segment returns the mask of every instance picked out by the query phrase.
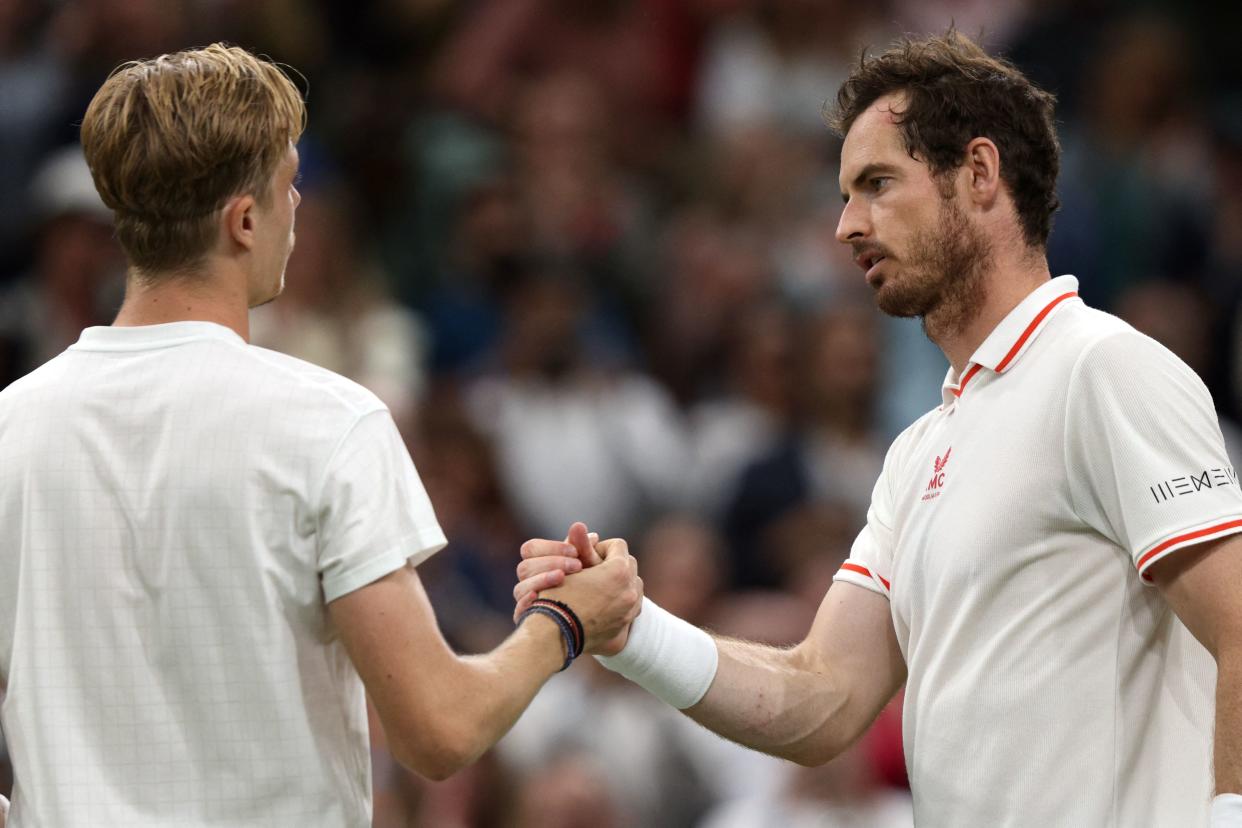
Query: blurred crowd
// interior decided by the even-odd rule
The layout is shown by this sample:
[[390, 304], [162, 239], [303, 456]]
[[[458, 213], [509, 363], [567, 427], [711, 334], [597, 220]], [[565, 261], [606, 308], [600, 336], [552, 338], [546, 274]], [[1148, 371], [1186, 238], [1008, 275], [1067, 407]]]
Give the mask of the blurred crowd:
[[[297, 237], [282, 298], [252, 313], [252, 341], [334, 369], [371, 388], [392, 407], [451, 545], [420, 569], [447, 637], [463, 652], [489, 649], [511, 630], [513, 567], [526, 537], [562, 537], [573, 519], [632, 542], [649, 596], [675, 613], [717, 631], [784, 645], [800, 640], [862, 521], [889, 440], [937, 401], [947, 363], [914, 322], [880, 317], [847, 250], [835, 241], [838, 145], [821, 115], [864, 46], [881, 48], [899, 34], [942, 31], [951, 23], [1009, 58], [1057, 95], [1064, 162], [1049, 256], [1052, 272], [1078, 275], [1085, 300], [1122, 316], [1178, 353], [1212, 388], [1235, 460], [1242, 436], [1233, 424], [1242, 404], [1242, 69], [1232, 54], [1242, 6], [1200, 15], [1184, 4], [1095, 0], [467, 0], [0, 0], [0, 388], [67, 347], [87, 325], [109, 324], [122, 295], [125, 265], [76, 144], [76, 126], [99, 83], [117, 63], [223, 39], [292, 65], [309, 103]], [[821, 769], [799, 769], [723, 742], [586, 659], [551, 682], [509, 736], [476, 766], [445, 783], [426, 783], [394, 765], [373, 722], [377, 826], [531, 826], [573, 828], [909, 825], [897, 704], [856, 748]], [[12, 782], [0, 759], [0, 794]]]

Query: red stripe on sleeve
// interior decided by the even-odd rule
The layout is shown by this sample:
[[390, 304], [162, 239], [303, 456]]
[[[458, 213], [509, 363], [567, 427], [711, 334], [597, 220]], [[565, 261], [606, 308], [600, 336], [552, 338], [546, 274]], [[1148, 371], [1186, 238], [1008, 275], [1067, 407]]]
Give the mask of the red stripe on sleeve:
[[1168, 539], [1154, 547], [1141, 557], [1136, 567], [1141, 571], [1146, 563], [1154, 557], [1173, 546], [1208, 536], [1226, 530], [1242, 527], [1242, 520], [1233, 520]]
[[[865, 576], [869, 578], [873, 577], [871, 571], [860, 565], [847, 562], [842, 564], [841, 569], [851, 571]], [[876, 575], [886, 590], [891, 588], [890, 582], [881, 576]]]

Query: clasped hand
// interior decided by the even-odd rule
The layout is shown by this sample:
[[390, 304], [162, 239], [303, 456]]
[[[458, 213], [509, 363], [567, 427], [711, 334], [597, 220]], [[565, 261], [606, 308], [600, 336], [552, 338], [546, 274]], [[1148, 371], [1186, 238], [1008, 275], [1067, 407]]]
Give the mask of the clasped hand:
[[629, 553], [627, 541], [618, 538], [601, 541], [581, 521], [572, 525], [564, 541], [538, 539], [526, 541], [521, 548], [522, 559], [516, 569], [519, 582], [514, 588], [515, 622], [537, 597], [551, 598], [568, 604], [578, 615], [585, 629], [585, 652], [597, 655], [614, 655], [624, 649], [631, 623], [642, 607], [643, 583], [637, 572], [637, 563]]

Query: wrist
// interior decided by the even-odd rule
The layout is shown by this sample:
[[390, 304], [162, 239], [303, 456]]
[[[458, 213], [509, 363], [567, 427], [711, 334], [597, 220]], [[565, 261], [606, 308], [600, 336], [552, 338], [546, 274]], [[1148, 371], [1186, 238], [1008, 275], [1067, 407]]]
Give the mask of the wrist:
[[631, 625], [625, 646], [614, 656], [597, 656], [597, 660], [605, 667], [624, 676], [664, 701], [681, 710], [694, 706], [703, 698], [713, 681], [718, 667], [718, 653], [715, 641], [704, 631], [673, 615], [644, 597], [641, 612]]
[[541, 666], [546, 667], [549, 674], [560, 671], [568, 658], [567, 642], [559, 625], [550, 617], [537, 613], [532, 613], [519, 620], [519, 630], [535, 641], [535, 650]]
[[1217, 796], [1212, 800], [1210, 826], [1212, 828], [1242, 828], [1242, 795], [1231, 793], [1225, 793]]

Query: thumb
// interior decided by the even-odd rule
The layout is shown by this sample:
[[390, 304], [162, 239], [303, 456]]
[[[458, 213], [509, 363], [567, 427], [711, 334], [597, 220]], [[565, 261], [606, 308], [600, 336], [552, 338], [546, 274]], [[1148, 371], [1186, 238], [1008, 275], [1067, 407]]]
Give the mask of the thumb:
[[570, 528], [566, 540], [578, 550], [578, 559], [582, 562], [584, 567], [594, 566], [602, 562], [602, 558], [598, 554], [592, 541], [592, 533], [588, 532], [587, 526], [582, 522], [574, 522]]

